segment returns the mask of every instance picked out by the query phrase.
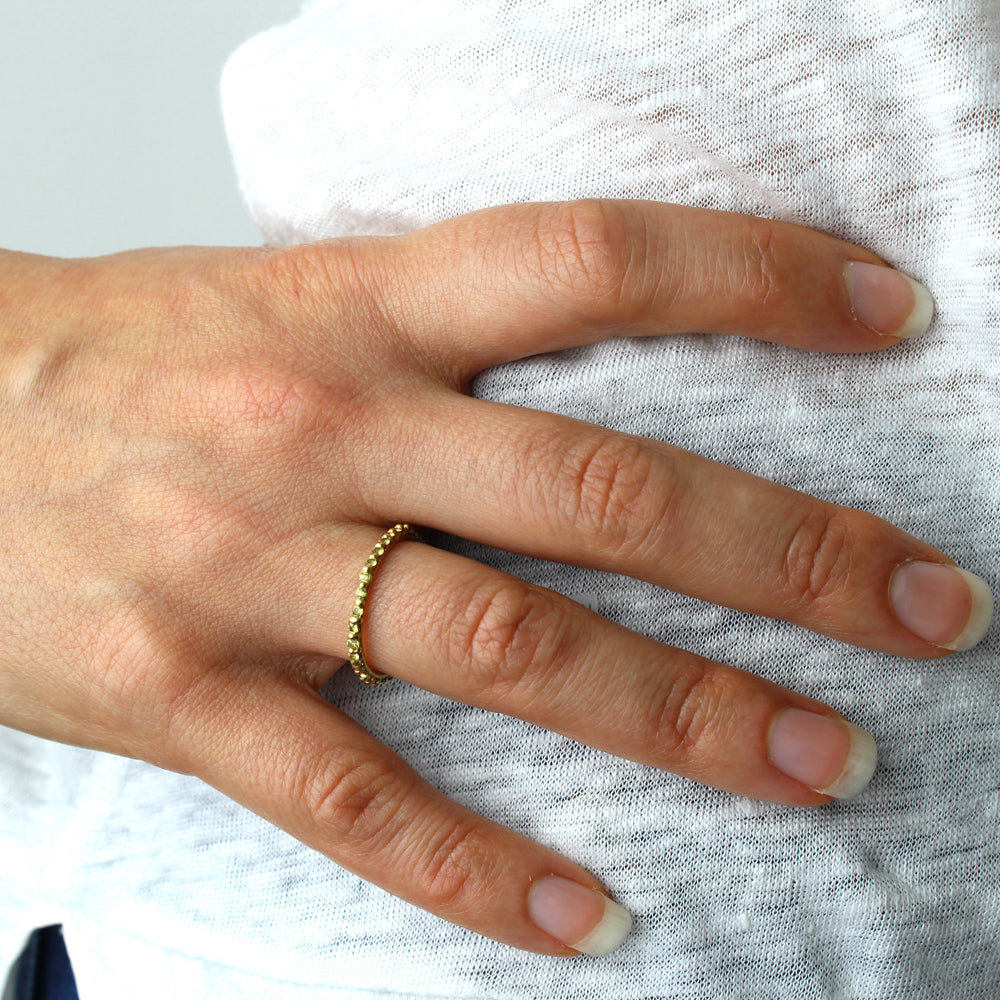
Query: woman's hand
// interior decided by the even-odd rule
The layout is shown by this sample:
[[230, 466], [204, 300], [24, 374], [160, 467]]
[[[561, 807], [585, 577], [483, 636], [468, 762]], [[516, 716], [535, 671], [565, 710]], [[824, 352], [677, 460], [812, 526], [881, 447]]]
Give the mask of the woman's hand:
[[[491, 209], [397, 239], [348, 240], [282, 250], [151, 250], [80, 262], [0, 255], [1, 572], [0, 722], [41, 736], [136, 757], [200, 777], [358, 874], [443, 917], [521, 948], [552, 954], [606, 950], [622, 939], [628, 920], [579, 866], [451, 802], [316, 692], [343, 663], [358, 573], [383, 530], [401, 520], [529, 554], [631, 575], [708, 600], [791, 621], [851, 643], [906, 656], [934, 657], [977, 641], [992, 614], [988, 590], [937, 551], [870, 515], [834, 506], [670, 447], [552, 415], [470, 399], [463, 391], [486, 366], [614, 336], [699, 331], [741, 334], [821, 351], [875, 351], [921, 330], [930, 319], [927, 294], [860, 248], [787, 224], [645, 202], [586, 202]], [[385, 555], [365, 611], [364, 650], [373, 668], [441, 695], [528, 720], [608, 751], [742, 794], [801, 806], [860, 789], [875, 766], [872, 740], [829, 708], [756, 677], [626, 631], [560, 596], [418, 542], [400, 542]]]

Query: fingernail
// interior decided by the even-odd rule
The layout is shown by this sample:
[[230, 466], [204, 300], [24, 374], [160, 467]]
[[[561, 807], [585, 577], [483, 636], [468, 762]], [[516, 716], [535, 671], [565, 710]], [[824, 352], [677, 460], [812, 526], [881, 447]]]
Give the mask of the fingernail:
[[877, 752], [874, 740], [867, 732], [846, 721], [790, 707], [780, 712], [773, 721], [769, 735], [769, 756], [772, 763], [781, 772], [818, 792], [837, 798], [848, 798], [857, 794], [869, 783], [876, 766]]
[[925, 287], [901, 272], [889, 267], [857, 261], [847, 261], [844, 270], [846, 285], [855, 318], [879, 335], [909, 338], [923, 334], [929, 327], [934, 311], [933, 299]]
[[592, 956], [606, 955], [620, 946], [632, 929], [632, 919], [628, 912], [605, 895], [562, 877], [548, 876], [532, 884], [528, 898], [528, 909], [532, 920], [540, 929], [577, 951]]
[[955, 651], [966, 650], [978, 643], [987, 632], [993, 618], [994, 598], [984, 579], [955, 566], [922, 561], [910, 561], [897, 567], [890, 583], [890, 601], [897, 618], [909, 631], [928, 642]]

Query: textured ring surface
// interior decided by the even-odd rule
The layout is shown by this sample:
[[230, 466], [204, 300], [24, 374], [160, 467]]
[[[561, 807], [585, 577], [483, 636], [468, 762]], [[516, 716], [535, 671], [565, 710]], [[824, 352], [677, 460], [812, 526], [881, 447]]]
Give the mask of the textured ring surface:
[[368, 665], [362, 648], [362, 629], [365, 610], [365, 603], [377, 569], [383, 557], [394, 543], [407, 538], [419, 538], [417, 531], [408, 524], [396, 524], [379, 538], [360, 573], [355, 602], [350, 619], [347, 645], [349, 661], [358, 679], [371, 686], [377, 686], [391, 677], [373, 670]]

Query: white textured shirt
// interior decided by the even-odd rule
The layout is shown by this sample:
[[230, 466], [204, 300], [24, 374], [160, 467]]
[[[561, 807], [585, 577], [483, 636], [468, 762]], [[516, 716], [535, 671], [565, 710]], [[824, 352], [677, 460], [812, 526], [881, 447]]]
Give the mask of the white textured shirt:
[[[222, 83], [226, 120], [243, 195], [266, 240], [281, 243], [348, 234], [397, 234], [486, 205], [589, 196], [639, 197], [756, 214], [810, 225], [872, 249], [931, 288], [938, 312], [927, 336], [871, 356], [824, 355], [734, 338], [696, 336], [616, 341], [500, 367], [477, 380], [477, 394], [655, 437], [838, 503], [866, 509], [927, 540], [995, 586], [1000, 547], [1000, 10], [998, 0], [773, 0], [764, 4], [690, 0], [318, 0], [295, 21], [251, 40], [231, 58]], [[529, 955], [452, 926], [365, 883], [189, 777], [0, 730], [0, 960], [10, 957], [29, 926], [63, 919], [84, 1000], [185, 997], [500, 1000], [638, 1000], [654, 998], [938, 1000], [995, 997], [1000, 974], [1000, 701], [995, 630], [975, 650], [931, 663], [895, 658], [620, 578], [453, 543], [460, 550], [567, 594], [636, 631], [758, 673], [829, 703], [876, 736], [881, 765], [860, 797], [807, 810], [747, 800], [602, 753], [521, 722], [459, 705], [397, 682], [373, 692], [342, 670], [325, 692], [451, 796], [587, 865], [637, 919], [622, 949], [600, 959]]]

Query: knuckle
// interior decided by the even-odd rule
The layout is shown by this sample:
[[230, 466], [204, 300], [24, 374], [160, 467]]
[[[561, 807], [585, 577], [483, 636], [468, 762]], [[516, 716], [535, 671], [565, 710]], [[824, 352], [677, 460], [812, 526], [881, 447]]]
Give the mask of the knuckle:
[[311, 376], [267, 370], [246, 368], [232, 375], [226, 388], [228, 402], [236, 425], [255, 436], [277, 433], [295, 438], [310, 436], [322, 431], [335, 419], [340, 410], [331, 388]]
[[568, 296], [586, 318], [598, 323], [613, 320], [627, 296], [635, 250], [623, 212], [613, 203], [595, 198], [543, 206], [538, 219], [536, 242], [539, 269], [548, 286], [560, 297]]
[[201, 377], [198, 392], [190, 404], [199, 444], [226, 462], [245, 464], [248, 458], [285, 470], [315, 462], [317, 448], [334, 447], [345, 450], [367, 434], [375, 406], [359, 405], [359, 400], [368, 403], [354, 375], [333, 371], [323, 375], [299, 368], [296, 361], [263, 358], [256, 361], [235, 362]]
[[826, 504], [812, 502], [797, 520], [791, 521], [792, 527], [781, 554], [780, 576], [792, 603], [799, 607], [815, 606], [827, 602], [841, 590], [852, 578], [855, 547], [850, 543], [853, 533], [852, 512]]
[[646, 744], [653, 748], [674, 766], [684, 763], [686, 773], [693, 775], [699, 760], [707, 757], [709, 744], [718, 726], [724, 698], [721, 688], [715, 681], [715, 674], [705, 665], [695, 664], [665, 680], [663, 689], [650, 698], [642, 726]]
[[740, 298], [754, 311], [771, 309], [780, 302], [785, 284], [782, 279], [783, 269], [780, 257], [780, 242], [777, 237], [775, 227], [769, 220], [753, 218], [745, 220], [747, 228], [743, 238], [743, 267], [737, 271], [741, 287], [737, 289]]
[[346, 240], [334, 240], [263, 249], [251, 259], [253, 266], [248, 269], [249, 278], [258, 293], [257, 300], [278, 304], [304, 306], [326, 300], [347, 290], [353, 283], [346, 278], [356, 275], [356, 256], [353, 242]]
[[479, 588], [466, 605], [464, 613], [456, 617], [450, 633], [453, 662], [460, 664], [470, 691], [480, 698], [488, 695], [491, 701], [508, 699], [517, 691], [522, 700], [560, 658], [560, 647], [564, 639], [564, 615], [552, 595], [521, 581], [506, 579]]
[[[384, 306], [387, 300], [384, 256], [372, 252], [372, 244], [364, 239], [343, 238], [276, 248], [264, 248], [251, 255], [240, 271], [242, 289], [248, 292], [254, 311], [248, 318], [248, 328], [255, 331], [260, 346], [273, 346], [275, 326], [299, 340], [303, 349], [315, 352], [326, 360], [329, 341], [316, 341], [317, 332], [329, 338], [331, 327], [343, 326], [363, 335], [368, 348], [378, 347], [380, 358], [397, 330]], [[375, 370], [375, 357], [368, 361], [364, 352], [354, 352], [353, 361]]]
[[582, 538], [594, 541], [606, 555], [626, 559], [651, 542], [651, 537], [669, 517], [672, 491], [669, 474], [665, 475], [662, 464], [649, 448], [636, 439], [609, 435], [587, 446], [567, 451], [562, 460], [562, 469], [556, 480], [556, 507], [561, 524], [569, 524]]
[[491, 858], [495, 852], [495, 845], [484, 823], [474, 818], [463, 818], [442, 827], [429, 841], [429, 850], [417, 877], [417, 887], [427, 908], [437, 913], [453, 913], [469, 910], [481, 903], [486, 883], [490, 881]]
[[192, 734], [200, 729], [199, 718], [212, 711], [215, 692], [204, 663], [189, 647], [184, 655], [169, 630], [138, 600], [107, 612], [99, 623], [84, 620], [69, 627], [78, 633], [72, 642], [89, 662], [100, 664], [100, 693], [106, 722], [125, 751], [157, 765], [184, 772], [191, 770], [188, 761]]
[[386, 831], [401, 808], [406, 795], [406, 786], [384, 761], [374, 756], [358, 752], [348, 755], [334, 750], [327, 761], [318, 763], [314, 760], [300, 769], [295, 782], [299, 799], [308, 816], [321, 828], [325, 836], [339, 842], [350, 842], [352, 851], [375, 853], [384, 842]]

